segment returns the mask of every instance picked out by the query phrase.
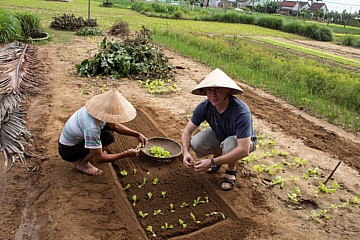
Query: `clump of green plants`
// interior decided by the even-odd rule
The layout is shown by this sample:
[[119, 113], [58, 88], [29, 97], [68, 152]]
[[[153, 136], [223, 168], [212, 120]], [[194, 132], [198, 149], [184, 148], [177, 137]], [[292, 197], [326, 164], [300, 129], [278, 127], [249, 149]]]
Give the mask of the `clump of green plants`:
[[98, 29], [94, 27], [85, 27], [83, 28], [82, 28], [78, 30], [77, 30], [75, 34], [79, 36], [99, 36], [103, 35], [100, 29]]
[[360, 38], [356, 37], [357, 36], [349, 35], [348, 34], [346, 35], [341, 37], [340, 40], [342, 45], [347, 46], [356, 47], [360, 47]]
[[149, 148], [149, 151], [151, 155], [156, 157], [163, 158], [169, 157], [171, 156], [170, 152], [159, 146], [156, 146], [156, 145]]
[[8, 43], [17, 40], [26, 42], [31, 40], [31, 38], [35, 38], [42, 37], [42, 30], [41, 26], [40, 17], [36, 14], [24, 11], [23, 12], [19, 12], [2, 9], [0, 9], [0, 42], [4, 43]]
[[173, 79], [172, 66], [168, 62], [168, 60], [159, 48], [155, 47], [147, 37], [145, 29], [143, 31], [146, 36], [139, 36], [132, 41], [130, 40], [121, 42], [113, 42], [104, 37], [100, 44], [100, 48], [99, 53], [95, 54], [92, 58], [83, 60], [80, 64], [76, 64], [77, 71], [80, 76], [85, 76], [85, 77], [98, 75], [103, 76], [109, 76], [116, 79], [126, 77], [137, 80], [142, 79]]

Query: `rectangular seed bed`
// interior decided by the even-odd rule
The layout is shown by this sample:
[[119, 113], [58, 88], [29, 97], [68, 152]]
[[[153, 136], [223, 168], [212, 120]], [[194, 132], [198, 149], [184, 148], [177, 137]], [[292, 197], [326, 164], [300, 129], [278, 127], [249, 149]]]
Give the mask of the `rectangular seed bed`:
[[[199, 174], [190, 169], [186, 169], [182, 163], [182, 155], [174, 159], [170, 162], [159, 162], [151, 159], [142, 153], [137, 157], [127, 158], [121, 159], [112, 164], [120, 184], [126, 193], [127, 199], [133, 208], [133, 210], [141, 226], [145, 231], [149, 238], [154, 238], [154, 236], [149, 230], [149, 225], [158, 239], [167, 239], [192, 233], [205, 227], [213, 225], [235, 215], [229, 212], [230, 208], [220, 201], [222, 208], [219, 204], [220, 197], [213, 192], [209, 192], [211, 189]], [[137, 117], [131, 122], [123, 124], [142, 133], [147, 137], [166, 137], [152, 122], [142, 111], [138, 111]], [[110, 147], [110, 152], [120, 152], [130, 148], [135, 148], [138, 143], [136, 138], [115, 134], [116, 142]], [[180, 224], [181, 219], [186, 226]], [[138, 212], [142, 212], [143, 216]]]

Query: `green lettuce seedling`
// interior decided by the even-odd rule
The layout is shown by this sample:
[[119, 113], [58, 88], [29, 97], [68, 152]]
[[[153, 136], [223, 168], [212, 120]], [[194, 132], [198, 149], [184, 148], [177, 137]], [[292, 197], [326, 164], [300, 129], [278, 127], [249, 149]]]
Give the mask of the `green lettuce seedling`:
[[187, 227], [187, 223], [186, 225], [182, 219], [179, 219], [179, 222], [182, 227], [185, 228]]
[[151, 232], [153, 237], [154, 237], [158, 236], [153, 232], [152, 226], [149, 226], [148, 225], [147, 230]]
[[174, 228], [173, 227], [173, 225], [169, 225], [166, 221], [165, 224], [162, 226], [160, 227], [165, 230], [170, 229]]
[[151, 193], [153, 192], [148, 192], [148, 198], [151, 199], [153, 194]]
[[144, 218], [149, 215], [148, 214], [148, 213], [141, 211], [139, 211], [139, 215], [143, 218]]

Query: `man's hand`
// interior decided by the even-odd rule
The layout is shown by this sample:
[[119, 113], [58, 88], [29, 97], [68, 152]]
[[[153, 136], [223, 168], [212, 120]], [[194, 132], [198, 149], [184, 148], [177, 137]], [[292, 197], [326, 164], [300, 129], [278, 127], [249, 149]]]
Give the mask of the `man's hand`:
[[208, 170], [211, 166], [211, 160], [209, 159], [205, 159], [201, 160], [195, 163], [194, 168], [194, 170], [198, 172], [203, 171], [204, 171]]
[[188, 168], [193, 168], [195, 163], [195, 162], [191, 154], [189, 153], [185, 153], [187, 154], [184, 154], [183, 160], [183, 164]]

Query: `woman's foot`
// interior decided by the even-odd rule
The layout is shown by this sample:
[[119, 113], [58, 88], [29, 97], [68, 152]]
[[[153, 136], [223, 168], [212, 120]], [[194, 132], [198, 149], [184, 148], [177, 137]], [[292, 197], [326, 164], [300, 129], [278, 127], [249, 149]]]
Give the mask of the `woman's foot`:
[[97, 168], [88, 162], [86, 164], [82, 164], [79, 162], [75, 164], [76, 169], [77, 169], [89, 175], [95, 176], [96, 175], [100, 175], [104, 172], [101, 169]]

